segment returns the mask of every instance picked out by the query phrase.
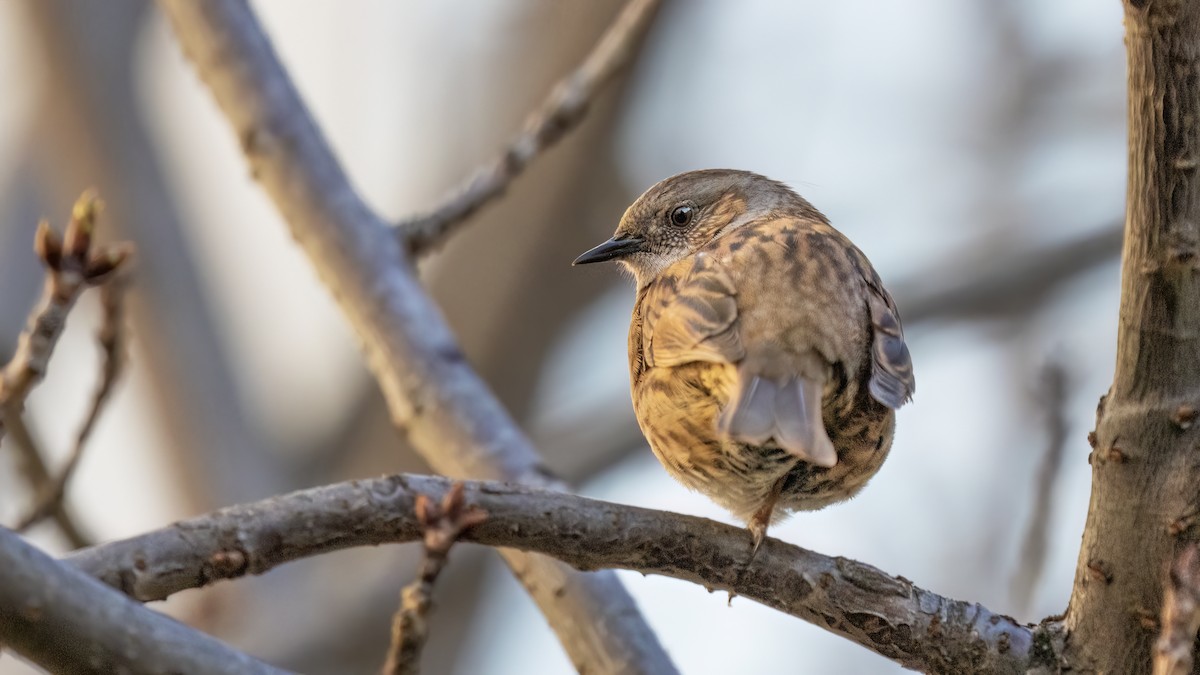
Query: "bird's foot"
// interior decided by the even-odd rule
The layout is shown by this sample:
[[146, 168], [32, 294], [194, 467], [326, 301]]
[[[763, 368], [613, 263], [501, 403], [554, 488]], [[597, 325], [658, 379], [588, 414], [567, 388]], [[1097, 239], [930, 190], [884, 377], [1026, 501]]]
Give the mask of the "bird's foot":
[[765, 517], [761, 519], [757, 516], [748, 523], [748, 528], [752, 536], [752, 547], [750, 557], [745, 565], [747, 568], [752, 563], [766, 538], [768, 522], [770, 517], [769, 513]]

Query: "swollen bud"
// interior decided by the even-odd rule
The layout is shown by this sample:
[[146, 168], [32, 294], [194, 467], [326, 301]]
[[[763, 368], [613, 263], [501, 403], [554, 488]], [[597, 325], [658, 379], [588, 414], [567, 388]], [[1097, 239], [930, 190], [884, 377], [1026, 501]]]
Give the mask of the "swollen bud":
[[62, 239], [51, 227], [47, 220], [42, 219], [38, 224], [35, 236], [34, 250], [50, 270], [60, 271], [63, 247]]

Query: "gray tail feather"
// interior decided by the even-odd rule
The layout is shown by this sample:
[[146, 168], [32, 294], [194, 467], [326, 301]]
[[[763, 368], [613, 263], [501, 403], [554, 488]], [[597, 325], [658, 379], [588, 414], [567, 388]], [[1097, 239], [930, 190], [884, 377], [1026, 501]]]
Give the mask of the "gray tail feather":
[[798, 458], [818, 466], [831, 467], [837, 463], [837, 455], [824, 427], [822, 419], [822, 386], [804, 377], [793, 377], [779, 384], [764, 377], [739, 373], [740, 389], [726, 406], [718, 421], [718, 431], [734, 440], [760, 446], [772, 438], [781, 447]]

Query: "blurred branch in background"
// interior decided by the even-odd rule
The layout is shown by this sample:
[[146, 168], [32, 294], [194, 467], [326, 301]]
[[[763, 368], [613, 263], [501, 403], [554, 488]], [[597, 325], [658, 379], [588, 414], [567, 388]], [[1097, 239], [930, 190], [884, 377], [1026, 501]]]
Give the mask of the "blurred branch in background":
[[0, 601], [0, 643], [51, 672], [90, 673], [192, 673], [281, 675], [287, 672], [267, 665], [234, 650], [202, 632], [141, 606], [68, 564], [52, 559], [11, 531], [0, 526]]
[[1102, 264], [1115, 260], [1120, 253], [1123, 236], [1121, 226], [1117, 223], [1060, 243], [1041, 246], [1027, 246], [998, 255], [991, 251], [985, 255], [975, 243], [970, 250], [954, 254], [947, 260], [929, 265], [917, 278], [899, 281], [895, 295], [906, 325], [929, 320], [983, 320], [1024, 315], [1041, 306], [1063, 285]]
[[[976, 604], [944, 598], [861, 562], [822, 555], [769, 537], [747, 567], [750, 543], [744, 529], [701, 518], [611, 503], [558, 492], [506, 484], [465, 481], [465, 502], [488, 513], [462, 534], [463, 540], [499, 547], [514, 547], [557, 557], [580, 569], [622, 568], [677, 578], [743, 596], [829, 630], [913, 669], [934, 673], [1025, 672], [1034, 658], [1034, 630]], [[86, 549], [65, 560], [138, 600], [148, 601], [221, 578], [263, 573], [282, 563], [347, 547], [419, 540], [424, 536], [417, 500], [443, 501], [456, 483], [442, 477], [402, 475], [330, 485], [225, 509], [135, 537]], [[211, 561], [233, 556], [237, 564], [214, 566]]]
[[[382, 387], [394, 420], [433, 467], [450, 475], [479, 475], [557, 487], [559, 482], [548, 478], [530, 444], [464, 360], [451, 333], [417, 283], [392, 228], [368, 209], [351, 187], [246, 3], [234, 0], [200, 3], [164, 0], [160, 3], [202, 79], [208, 84], [241, 141], [253, 175], [262, 183], [364, 342], [367, 360]], [[537, 602], [575, 663], [600, 672], [675, 672], [671, 662], [612, 573], [583, 575], [551, 559], [506, 550], [502, 553]], [[599, 615], [608, 617], [601, 628], [595, 621]]]
[[1063, 467], [1068, 438], [1069, 422], [1066, 411], [1070, 379], [1064, 365], [1054, 360], [1044, 367], [1037, 405], [1045, 417], [1046, 437], [1046, 449], [1039, 467], [1027, 529], [1022, 546], [1016, 573], [1012, 581], [1013, 602], [1019, 612], [1028, 612], [1035, 590], [1042, 577], [1050, 544], [1050, 522], [1054, 506], [1054, 495]]
[[34, 248], [46, 269], [42, 296], [30, 315], [25, 329], [18, 338], [15, 353], [0, 372], [0, 440], [4, 436], [5, 422], [24, 413], [25, 399], [36, 385], [44, 378], [52, 352], [65, 327], [67, 316], [79, 297], [88, 288], [107, 282], [132, 255], [132, 246], [126, 243], [93, 246], [95, 223], [100, 206], [94, 194], [86, 192], [76, 203], [64, 234], [56, 234], [45, 220], [40, 223], [35, 237]]
[[[8, 439], [17, 451], [17, 468], [30, 493], [35, 496], [51, 489], [53, 481], [42, 446], [30, 429], [28, 420], [18, 415], [8, 420]], [[63, 536], [70, 548], [75, 549], [89, 545], [92, 541], [81, 529], [72, 512], [64, 502], [54, 504], [51, 514], [59, 531]]]
[[660, 4], [660, 0], [630, 0], [577, 69], [557, 83], [548, 97], [529, 117], [522, 132], [515, 137], [501, 154], [482, 168], [463, 186], [429, 215], [405, 221], [399, 225], [400, 236], [412, 255], [418, 256], [429, 251], [450, 235], [478, 210], [491, 201], [503, 195], [509, 184], [522, 173], [530, 163], [574, 129], [584, 117], [592, 101], [619, 70], [630, 62]]
[[125, 310], [124, 303], [127, 281], [118, 270], [109, 281], [100, 287], [100, 293], [103, 316], [97, 339], [102, 353], [100, 382], [95, 392], [88, 412], [76, 438], [68, 460], [53, 479], [35, 489], [35, 501], [27, 514], [18, 520], [14, 529], [21, 533], [54, 513], [61, 513], [68, 483], [82, 458], [87, 441], [123, 369], [126, 342], [125, 333]]
[[[76, 202], [63, 236], [54, 232], [46, 221], [40, 221], [35, 237], [34, 250], [46, 269], [43, 293], [18, 339], [13, 356], [0, 372], [0, 439], [10, 427], [21, 458], [19, 462], [35, 500], [34, 516], [21, 518], [20, 527], [25, 529], [36, 520], [53, 515], [64, 535], [73, 546], [84, 545], [86, 540], [62, 503], [61, 496], [71, 469], [81, 454], [87, 437], [107, 398], [118, 371], [115, 357], [105, 368], [102, 383], [79, 437], [72, 460], [57, 478], [51, 478], [44, 455], [23, 419], [25, 399], [46, 374], [54, 348], [65, 329], [67, 316], [82, 293], [90, 287], [100, 286], [103, 298], [119, 298], [122, 286], [119, 278], [134, 250], [130, 243], [101, 245], [94, 243], [94, 230], [101, 205], [94, 193], [87, 192]], [[114, 351], [117, 327], [109, 326], [114, 317], [106, 315], [106, 322], [101, 331], [102, 346], [111, 327]], [[119, 307], [119, 299], [111, 302]]]

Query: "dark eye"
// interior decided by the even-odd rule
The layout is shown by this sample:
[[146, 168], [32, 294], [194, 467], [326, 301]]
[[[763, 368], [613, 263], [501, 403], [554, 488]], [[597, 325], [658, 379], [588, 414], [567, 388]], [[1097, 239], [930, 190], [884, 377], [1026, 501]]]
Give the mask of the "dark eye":
[[680, 227], [688, 225], [692, 221], [695, 211], [695, 207], [688, 205], [681, 205], [674, 208], [669, 215], [670, 222], [674, 225]]

